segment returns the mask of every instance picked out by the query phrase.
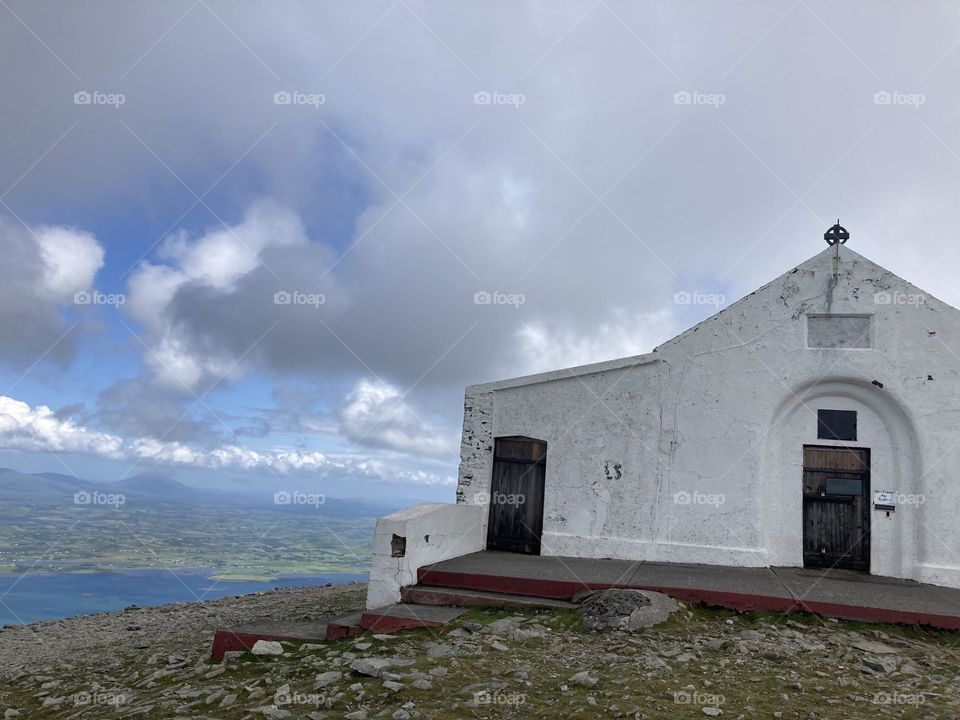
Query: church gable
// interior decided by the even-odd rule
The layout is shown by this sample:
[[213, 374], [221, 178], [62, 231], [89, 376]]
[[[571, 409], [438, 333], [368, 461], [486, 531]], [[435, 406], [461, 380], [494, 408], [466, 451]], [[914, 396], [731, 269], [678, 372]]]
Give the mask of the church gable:
[[[932, 337], [944, 323], [960, 323], [960, 312], [886, 269], [844, 246], [837, 252], [830, 247], [721, 311], [658, 347], [656, 353], [662, 356], [746, 347], [771, 334], [789, 341], [784, 349], [825, 349], [878, 350], [891, 349], [892, 333], [881, 331], [880, 326], [912, 325], [912, 335], [917, 338]], [[938, 344], [948, 339], [939, 335]], [[900, 338], [902, 331], [897, 329], [895, 335]]]

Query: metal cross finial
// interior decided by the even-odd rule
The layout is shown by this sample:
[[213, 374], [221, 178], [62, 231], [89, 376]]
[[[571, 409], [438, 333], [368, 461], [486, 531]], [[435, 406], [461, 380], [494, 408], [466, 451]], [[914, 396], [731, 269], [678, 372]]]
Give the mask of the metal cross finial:
[[845, 244], [851, 235], [849, 233], [845, 228], [841, 226], [838, 219], [837, 223], [825, 232], [824, 238], [828, 245], [832, 246], [838, 244]]

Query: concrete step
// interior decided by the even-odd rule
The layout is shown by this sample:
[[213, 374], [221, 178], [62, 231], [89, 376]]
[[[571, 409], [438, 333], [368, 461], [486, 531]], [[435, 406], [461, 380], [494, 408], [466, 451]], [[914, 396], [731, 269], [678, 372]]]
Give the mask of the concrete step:
[[211, 651], [211, 658], [215, 661], [221, 661], [227, 651], [242, 650], [250, 650], [258, 640], [264, 640], [317, 643], [335, 639], [354, 637], [363, 632], [360, 626], [361, 612], [353, 612], [316, 621], [294, 622], [268, 620], [216, 630]]
[[327, 625], [325, 639], [331, 640], [356, 637], [362, 632], [361, 623], [362, 612], [352, 612], [337, 617], [329, 621]]
[[446, 624], [464, 613], [465, 609], [461, 608], [403, 602], [390, 606], [366, 611], [361, 614], [360, 625], [364, 630], [379, 633], [390, 633], [405, 629], [421, 627], [438, 627]]
[[482, 572], [438, 569], [434, 566], [425, 566], [418, 571], [418, 587], [435, 587], [465, 591], [529, 597], [540, 599], [550, 599], [567, 602], [571, 600], [578, 592], [622, 586], [618, 583], [596, 582], [585, 582], [576, 578], [559, 580], [541, 577], [535, 572], [528, 576], [511, 576], [497, 574], [496, 567], [482, 568]]
[[297, 643], [310, 642], [314, 643], [339, 639], [356, 637], [364, 632], [391, 633], [410, 628], [442, 626], [463, 614], [466, 609], [428, 604], [404, 603], [362, 612], [354, 612], [314, 622], [263, 621], [217, 630], [215, 634], [211, 651], [211, 659], [221, 662], [226, 652], [236, 650], [250, 650], [258, 640], [288, 641]]
[[576, 607], [574, 603], [548, 598], [541, 598], [502, 593], [466, 590], [462, 589], [419, 585], [402, 588], [401, 597], [404, 602], [428, 605], [459, 607], [492, 607], [515, 606], [544, 607], [567, 609]]

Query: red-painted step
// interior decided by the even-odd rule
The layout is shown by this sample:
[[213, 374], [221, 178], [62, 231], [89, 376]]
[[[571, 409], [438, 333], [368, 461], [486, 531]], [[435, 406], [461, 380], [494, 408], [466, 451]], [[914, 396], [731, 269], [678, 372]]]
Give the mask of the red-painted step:
[[357, 636], [361, 631], [360, 624], [361, 612], [352, 612], [323, 621], [294, 623], [279, 621], [265, 621], [216, 631], [211, 650], [211, 660], [221, 661], [227, 651], [250, 650], [258, 640], [285, 641], [301, 643], [306, 642], [318, 643], [328, 640]]
[[627, 587], [627, 584], [603, 583], [590, 583], [573, 580], [553, 580], [537, 578], [513, 577], [473, 573], [438, 570], [425, 567], [419, 570], [418, 577], [420, 585], [466, 590], [568, 601], [576, 594], [585, 590], [607, 589], [617, 587]]
[[395, 605], [366, 611], [361, 615], [360, 624], [364, 630], [380, 633], [391, 633], [401, 630], [422, 627], [439, 627], [458, 617], [466, 611], [462, 608], [422, 605], [411, 603], [401, 603]]

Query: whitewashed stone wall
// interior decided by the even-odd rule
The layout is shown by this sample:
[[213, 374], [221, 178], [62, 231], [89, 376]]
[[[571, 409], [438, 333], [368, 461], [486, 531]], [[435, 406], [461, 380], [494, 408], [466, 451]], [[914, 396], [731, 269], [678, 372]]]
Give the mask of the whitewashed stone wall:
[[493, 454], [493, 392], [476, 392], [466, 396], [464, 406], [464, 422], [461, 443], [461, 461], [457, 493], [457, 502], [469, 504], [486, 504], [489, 493]]
[[[888, 514], [872, 510], [871, 569], [875, 573], [960, 587], [960, 313], [850, 250], [840, 248], [840, 277], [833, 288], [833, 249], [829, 249], [647, 355], [467, 388], [458, 503], [484, 504], [489, 493], [494, 437], [522, 434], [548, 443], [542, 554], [757, 566], [802, 564], [802, 445], [845, 444], [817, 439], [817, 408], [858, 410], [859, 440], [848, 445], [872, 449], [871, 488], [922, 499]], [[868, 315], [873, 325], [868, 348], [808, 348], [808, 314]]]
[[368, 585], [366, 605], [368, 609], [380, 608], [400, 602], [401, 588], [416, 584], [418, 569], [428, 564], [482, 550], [485, 542], [484, 525], [485, 509], [477, 505], [433, 504], [418, 505], [378, 519], [375, 531], [371, 571]]

